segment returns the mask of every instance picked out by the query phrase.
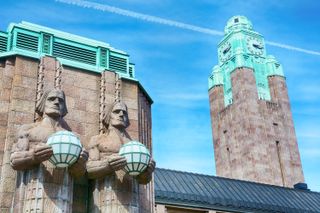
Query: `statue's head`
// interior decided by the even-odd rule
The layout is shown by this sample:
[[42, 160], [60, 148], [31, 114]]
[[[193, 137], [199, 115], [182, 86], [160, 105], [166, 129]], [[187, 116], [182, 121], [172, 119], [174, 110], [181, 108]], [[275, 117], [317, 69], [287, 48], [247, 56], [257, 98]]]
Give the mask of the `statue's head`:
[[123, 102], [116, 102], [110, 107], [109, 111], [105, 114], [103, 121], [104, 126], [107, 128], [108, 128], [110, 124], [112, 126], [119, 129], [124, 129], [129, 126], [129, 120], [128, 116], [127, 107]]
[[41, 98], [36, 107], [36, 112], [41, 116], [46, 115], [50, 117], [55, 118], [64, 117], [67, 113], [66, 100], [65, 95], [63, 91], [59, 89], [51, 89], [53, 90], [49, 90], [45, 91]]

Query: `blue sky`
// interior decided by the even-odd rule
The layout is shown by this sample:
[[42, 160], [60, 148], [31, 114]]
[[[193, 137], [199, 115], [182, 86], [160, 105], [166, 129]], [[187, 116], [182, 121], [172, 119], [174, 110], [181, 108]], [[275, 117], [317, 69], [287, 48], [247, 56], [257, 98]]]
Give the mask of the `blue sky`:
[[[0, 13], [0, 30], [6, 30], [9, 23], [14, 22], [27, 21], [98, 40], [105, 41], [115, 48], [123, 50], [129, 53], [132, 61], [136, 64], [136, 76], [155, 101], [152, 109], [154, 157], [158, 167], [215, 175], [211, 127], [209, 111], [207, 79], [213, 66], [218, 63], [217, 54], [217, 44], [223, 36], [211, 35], [162, 24], [159, 24], [114, 13], [76, 6], [54, 1], [15, 0], [6, 2]], [[197, 26], [222, 31], [228, 19], [235, 15], [245, 15], [252, 21], [255, 30], [263, 34], [266, 40], [320, 52], [320, 2], [312, 0], [299, 1], [295, 0], [244, 1], [208, 0], [94, 0], [94, 2]], [[267, 53], [274, 55], [282, 65], [285, 72], [303, 167], [305, 178], [311, 190], [320, 191], [320, 56], [267, 45]]]

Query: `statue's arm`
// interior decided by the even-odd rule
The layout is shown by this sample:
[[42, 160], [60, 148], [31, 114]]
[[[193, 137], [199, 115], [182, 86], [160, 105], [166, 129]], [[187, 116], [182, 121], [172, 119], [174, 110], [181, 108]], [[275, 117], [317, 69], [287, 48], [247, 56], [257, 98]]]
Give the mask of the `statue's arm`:
[[98, 138], [96, 136], [91, 139], [91, 140], [89, 144], [89, 159], [87, 163], [87, 170], [89, 179], [95, 179], [100, 178], [113, 173], [113, 172], [123, 168], [126, 164], [126, 160], [124, 157], [120, 156], [117, 154], [113, 154], [103, 159], [100, 158], [100, 152], [98, 148], [99, 142]]
[[18, 170], [25, 170], [34, 168], [36, 166], [43, 161], [49, 159], [52, 154], [52, 149], [45, 144], [40, 144], [33, 149], [30, 149], [29, 145], [29, 130], [33, 127], [32, 123], [31, 125], [24, 125], [19, 129], [18, 134], [18, 140], [13, 146], [10, 157], [10, 163], [13, 169]]
[[92, 137], [89, 143], [89, 159], [86, 165], [89, 179], [95, 179], [105, 175], [108, 171], [108, 166], [109, 168], [107, 161], [104, 161], [100, 159], [100, 153], [98, 147], [98, 136], [93, 136], [95, 137]]
[[35, 124], [26, 124], [28, 125], [24, 125], [19, 129], [18, 134], [18, 139], [17, 141], [13, 146], [10, 157], [10, 163], [13, 169], [16, 170], [26, 170], [34, 168], [42, 162], [49, 159], [52, 156], [53, 152], [52, 148], [44, 143], [40, 141], [32, 150], [30, 147], [30, 138], [29, 134], [30, 130], [31, 129], [35, 127]]
[[33, 154], [32, 150], [29, 150], [29, 145], [28, 130], [30, 126], [24, 125], [19, 129], [18, 134], [18, 139], [16, 143], [14, 143], [11, 152], [10, 159], [10, 163], [13, 169], [16, 170], [25, 170], [30, 168], [33, 164], [34, 159], [33, 158]]

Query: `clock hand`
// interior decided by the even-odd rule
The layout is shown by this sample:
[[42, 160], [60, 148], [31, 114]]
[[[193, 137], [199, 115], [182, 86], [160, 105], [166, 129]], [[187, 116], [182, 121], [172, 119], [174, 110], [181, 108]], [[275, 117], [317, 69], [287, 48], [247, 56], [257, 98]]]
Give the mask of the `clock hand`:
[[223, 54], [225, 54], [232, 48], [230, 46], [228, 47], [227, 48], [223, 50]]
[[253, 44], [253, 47], [260, 49], [263, 49], [263, 46], [259, 44]]

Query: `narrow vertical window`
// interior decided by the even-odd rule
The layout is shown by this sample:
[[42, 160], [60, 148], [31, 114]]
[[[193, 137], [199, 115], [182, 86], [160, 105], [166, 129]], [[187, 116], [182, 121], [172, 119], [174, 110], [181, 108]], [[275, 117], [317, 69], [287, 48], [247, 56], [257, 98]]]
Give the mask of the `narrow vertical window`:
[[285, 186], [285, 180], [284, 176], [283, 167], [281, 159], [281, 155], [279, 141], [276, 141], [276, 145], [278, 160], [280, 168], [281, 175], [282, 181], [282, 185]]

